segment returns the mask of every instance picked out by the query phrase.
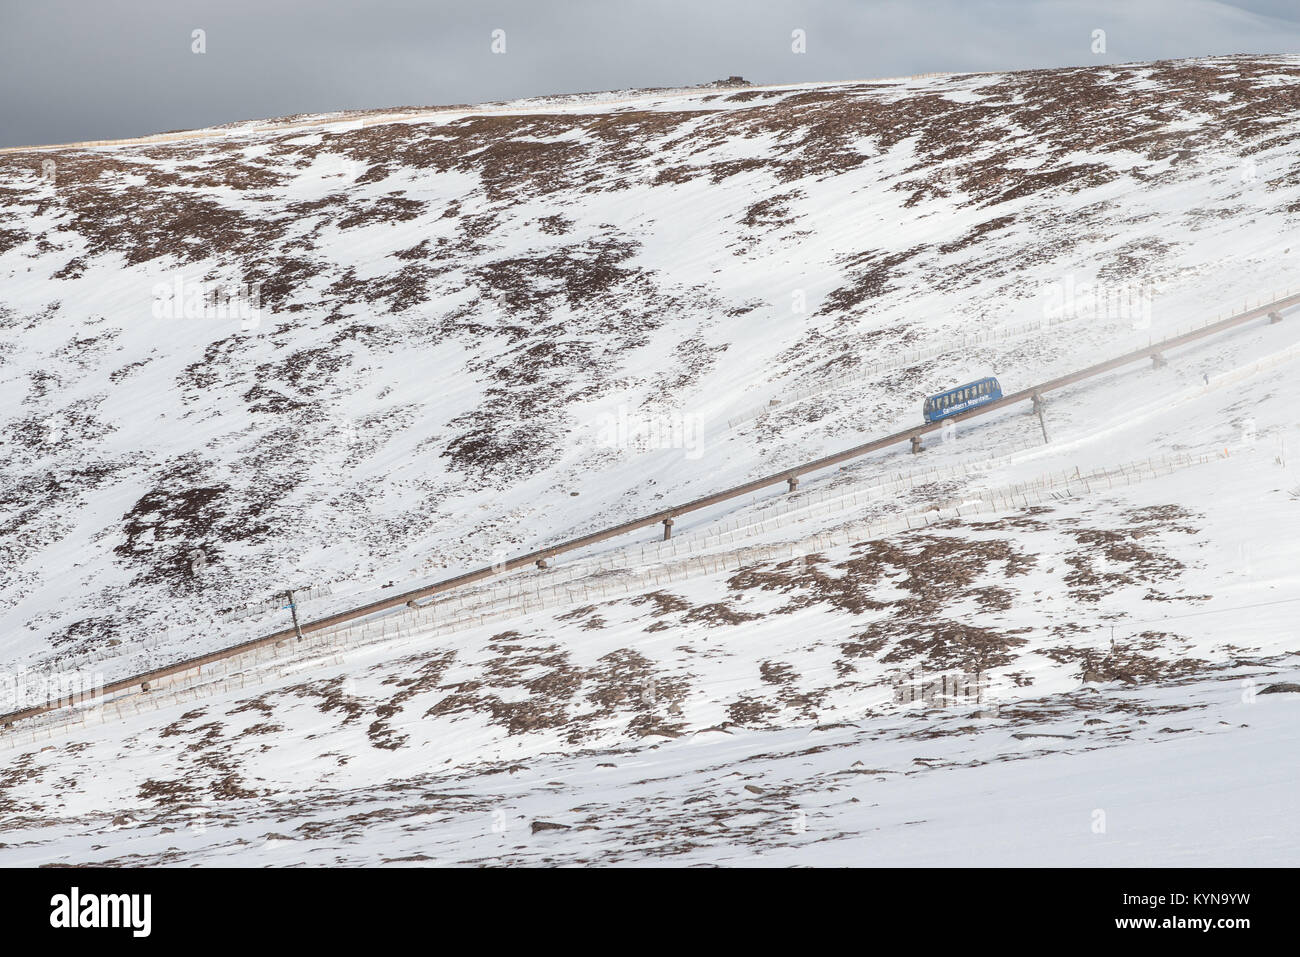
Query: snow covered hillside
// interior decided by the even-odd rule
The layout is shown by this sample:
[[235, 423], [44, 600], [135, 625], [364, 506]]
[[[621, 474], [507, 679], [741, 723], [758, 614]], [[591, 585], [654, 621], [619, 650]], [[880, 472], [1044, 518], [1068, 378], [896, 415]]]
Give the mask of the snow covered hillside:
[[[55, 673], [113, 679], [286, 626], [282, 590], [318, 586], [298, 611], [307, 619], [604, 527], [918, 423], [925, 394], [993, 373], [1008, 393], [1299, 289], [1300, 57], [1234, 57], [1126, 66], [786, 87], [707, 87], [245, 124], [157, 143], [0, 152], [0, 667], [10, 694]], [[945, 429], [917, 456], [899, 446], [769, 493], [679, 519], [669, 544], [644, 531], [192, 682], [21, 724], [0, 736], [0, 863], [602, 862], [1295, 864], [1300, 580], [1300, 309], [1052, 394], [1043, 421], [1017, 408]]]

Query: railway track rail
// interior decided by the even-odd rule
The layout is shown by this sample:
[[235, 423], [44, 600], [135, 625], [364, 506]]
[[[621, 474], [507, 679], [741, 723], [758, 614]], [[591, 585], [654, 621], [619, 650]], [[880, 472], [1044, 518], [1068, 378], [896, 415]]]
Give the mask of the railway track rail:
[[[918, 449], [925, 435], [943, 429], [948, 421], [960, 421], [990, 414], [1144, 360], [1162, 364], [1164, 353], [1267, 317], [1277, 322], [1282, 310], [1300, 305], [1300, 294], [1294, 294], [1104, 361], [1046, 381], [940, 421], [905, 429], [835, 453], [598, 531], [592, 532], [500, 562], [394, 595], [159, 668], [106, 684], [97, 693], [102, 697], [149, 690], [152, 685], [185, 672], [201, 672], [204, 666], [263, 647], [297, 639], [301, 636], [343, 625], [509, 572], [545, 563], [554, 557], [661, 524], [668, 539], [675, 518], [785, 483], [793, 491], [802, 477], [904, 442]], [[71, 696], [0, 715], [0, 722], [6, 729], [18, 721], [81, 703], [83, 697]]]

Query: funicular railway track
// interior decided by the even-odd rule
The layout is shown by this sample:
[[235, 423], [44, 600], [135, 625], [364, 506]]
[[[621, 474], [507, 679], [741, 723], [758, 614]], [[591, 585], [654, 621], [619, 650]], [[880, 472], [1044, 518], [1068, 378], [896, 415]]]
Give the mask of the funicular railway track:
[[[1272, 322], [1280, 319], [1280, 311], [1300, 304], [1300, 294], [1294, 294], [1090, 366], [1062, 375], [942, 420], [909, 428], [706, 496], [500, 562], [349, 609], [169, 665], [106, 684], [97, 693], [103, 697], [149, 689], [153, 683], [188, 672], [201, 673], [204, 666], [254, 650], [341, 625], [513, 571], [546, 562], [556, 556], [657, 525], [664, 525], [664, 538], [669, 537], [674, 518], [784, 483], [793, 491], [801, 477], [907, 441], [918, 449], [924, 435], [944, 428], [947, 421], [965, 420], [994, 412], [1141, 361], [1163, 362], [1163, 353], [1268, 316]], [[74, 697], [47, 702], [0, 716], [0, 721], [6, 729], [18, 721], [77, 704], [81, 699]]]

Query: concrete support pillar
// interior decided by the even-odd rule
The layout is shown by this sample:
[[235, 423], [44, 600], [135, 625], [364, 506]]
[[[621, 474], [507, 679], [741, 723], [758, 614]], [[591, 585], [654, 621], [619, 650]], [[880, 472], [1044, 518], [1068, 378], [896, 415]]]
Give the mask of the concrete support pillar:
[[796, 491], [800, 480], [796, 476], [792, 476], [787, 479], [789, 488], [789, 492], [792, 493]]
[[1283, 317], [1279, 311], [1271, 311], [1268, 315], [1270, 324], [1280, 323]]
[[664, 530], [663, 540], [666, 541], [671, 538], [671, 532], [674, 521], [672, 518], [667, 518], [663, 520]]
[[922, 440], [920, 436], [911, 436], [911, 453], [914, 454], [920, 453], [924, 448]]
[[1164, 368], [1167, 364], [1167, 362], [1161, 353], [1155, 353], [1151, 356], [1153, 364], [1152, 368]]

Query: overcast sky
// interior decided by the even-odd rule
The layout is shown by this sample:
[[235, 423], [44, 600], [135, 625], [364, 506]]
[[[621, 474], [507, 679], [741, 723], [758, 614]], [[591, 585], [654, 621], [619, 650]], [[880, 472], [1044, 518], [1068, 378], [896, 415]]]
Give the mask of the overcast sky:
[[[258, 0], [0, 0], [0, 146], [126, 137], [241, 120], [339, 109], [480, 102], [549, 93], [695, 84], [737, 74], [755, 82], [857, 79], [929, 72], [1004, 69], [1120, 62], [1222, 53], [1300, 52], [1300, 0], [642, 0]], [[806, 54], [792, 53], [791, 32], [799, 28], [806, 33]], [[1106, 53], [1092, 53], [1092, 31], [1106, 30]], [[505, 54], [492, 53], [493, 30], [504, 30]], [[194, 30], [205, 31], [206, 53], [192, 52]]]

